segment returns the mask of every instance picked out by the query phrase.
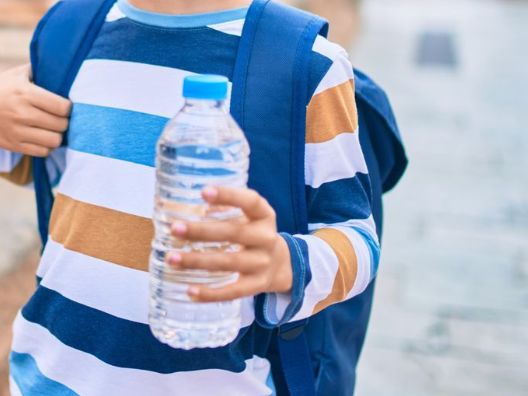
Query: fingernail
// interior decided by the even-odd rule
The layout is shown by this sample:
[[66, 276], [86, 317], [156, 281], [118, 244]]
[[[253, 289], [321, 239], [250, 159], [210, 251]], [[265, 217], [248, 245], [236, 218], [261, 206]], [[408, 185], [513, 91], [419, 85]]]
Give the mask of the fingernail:
[[208, 186], [203, 189], [203, 194], [204, 198], [212, 199], [216, 197], [218, 194], [218, 193], [217, 189], [211, 186]]
[[188, 295], [195, 297], [199, 296], [200, 292], [199, 288], [198, 287], [190, 286], [188, 289]]
[[181, 222], [177, 222], [173, 224], [172, 229], [173, 233], [180, 235], [182, 235], [186, 233], [187, 231], [187, 227], [185, 223]]
[[167, 256], [169, 256], [168, 259], [170, 264], [179, 264], [182, 260], [182, 256], [180, 253], [176, 252], [172, 252]]

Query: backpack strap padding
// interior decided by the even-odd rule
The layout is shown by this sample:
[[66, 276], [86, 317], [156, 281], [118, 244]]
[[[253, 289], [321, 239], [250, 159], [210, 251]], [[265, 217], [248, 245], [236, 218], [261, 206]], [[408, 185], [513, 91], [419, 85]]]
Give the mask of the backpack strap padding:
[[[280, 231], [291, 233], [307, 233], [307, 216], [304, 167], [306, 108], [308, 101], [308, 82], [311, 53], [314, 42], [319, 33], [326, 34], [328, 26], [326, 21], [311, 14], [277, 3], [264, 0], [255, 0], [248, 11], [239, 47], [239, 51], [235, 67], [231, 106], [231, 113], [246, 133], [251, 148], [249, 184], [266, 198], [278, 213], [278, 227]], [[269, 189], [269, 178], [273, 178], [274, 189]]]
[[[305, 188], [305, 171], [304, 167], [306, 114], [308, 102], [308, 85], [312, 48], [318, 35], [327, 36], [329, 24], [321, 18], [288, 6], [264, 0], [254, 0], [247, 14], [235, 67], [231, 104], [231, 113], [246, 133], [251, 149], [249, 185], [261, 193], [275, 209], [278, 215], [278, 230], [290, 233], [308, 233], [308, 225]], [[279, 383], [279, 395], [288, 392], [290, 396], [315, 396], [315, 380], [305, 336], [302, 330], [307, 319], [282, 326], [279, 330], [277, 342], [279, 357], [274, 363], [282, 366], [286, 389]], [[273, 177], [273, 183], [268, 182]]]
[[[33, 78], [35, 83], [41, 87], [66, 98], [76, 76], [94, 41], [98, 34], [108, 12], [116, 0], [68, 0], [55, 5], [40, 22], [36, 30], [31, 43], [31, 58]], [[43, 245], [47, 242], [50, 218], [54, 200], [52, 189], [45, 163], [45, 159], [36, 157], [33, 160], [33, 172], [39, 224], [39, 231]]]

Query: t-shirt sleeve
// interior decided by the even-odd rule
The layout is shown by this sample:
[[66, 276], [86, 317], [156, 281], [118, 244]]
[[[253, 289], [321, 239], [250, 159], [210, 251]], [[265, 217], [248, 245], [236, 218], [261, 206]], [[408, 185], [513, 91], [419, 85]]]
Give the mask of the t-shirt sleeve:
[[[7, 150], [0, 148], [0, 177], [21, 186], [32, 187], [33, 183], [33, 162], [31, 157], [23, 154], [11, 152]], [[46, 166], [50, 180], [53, 186], [57, 185], [64, 170], [66, 163], [66, 149], [62, 147], [52, 151], [50, 155], [46, 159]]]
[[355, 100], [354, 73], [345, 51], [325, 40], [320, 46], [328, 45], [325, 54], [332, 53], [331, 65], [317, 85], [307, 109], [305, 172], [309, 226], [310, 235], [283, 235], [289, 245], [294, 275], [294, 285], [291, 293], [283, 294], [270, 293], [257, 297], [257, 317], [262, 325], [271, 327], [310, 317], [331, 305], [355, 297], [364, 291], [377, 273], [380, 251], [376, 228], [372, 215], [372, 192], [369, 174], [359, 139], [358, 115]]

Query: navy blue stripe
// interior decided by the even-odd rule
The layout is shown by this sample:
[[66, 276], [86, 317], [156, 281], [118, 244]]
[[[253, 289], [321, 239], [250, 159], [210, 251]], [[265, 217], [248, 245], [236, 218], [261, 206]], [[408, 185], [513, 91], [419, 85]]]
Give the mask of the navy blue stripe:
[[167, 29], [145, 25], [124, 18], [117, 21], [108, 23], [104, 25], [87, 59], [103, 59], [125, 61], [175, 68], [201, 74], [219, 74], [227, 77], [232, 80], [235, 61], [240, 40], [238, 36], [226, 34], [210, 28]]
[[371, 214], [371, 187], [369, 175], [360, 173], [357, 173], [355, 177], [326, 183], [317, 188], [306, 186], [308, 203], [308, 215], [310, 223], [334, 223], [347, 221], [351, 219], [367, 219]]
[[157, 341], [152, 334], [148, 325], [122, 319], [72, 301], [52, 290], [40, 286], [32, 298], [22, 311], [23, 317], [27, 320], [45, 327], [59, 340], [66, 345], [94, 356], [108, 364], [119, 367], [146, 370], [166, 374], [177, 372], [192, 371], [208, 369], [219, 369], [235, 372], [242, 372], [245, 368], [245, 360], [252, 358], [255, 353], [253, 345], [256, 330], [253, 326], [243, 329], [235, 341], [226, 347], [211, 349], [197, 349], [186, 351], [172, 348]]
[[43, 375], [37, 365], [36, 361], [31, 355], [14, 352], [10, 354], [10, 373], [23, 396], [80, 396], [69, 388]]
[[311, 58], [311, 62], [309, 74], [308, 91], [308, 98], [312, 98], [318, 86], [330, 69], [333, 63], [333, 61], [319, 53], [312, 50]]
[[[122, 19], [104, 25], [87, 59], [105, 59], [135, 62], [175, 68], [196, 73], [209, 74], [220, 74], [226, 76], [232, 81], [235, 62], [237, 55], [240, 37], [223, 33], [207, 27], [191, 29], [164, 29], [135, 23], [127, 19]], [[332, 60], [314, 51], [311, 55], [308, 91], [308, 97], [311, 98], [320, 83], [332, 65]], [[133, 43], [135, 45], [122, 45], [123, 42]], [[200, 47], [200, 51], [195, 50]]]

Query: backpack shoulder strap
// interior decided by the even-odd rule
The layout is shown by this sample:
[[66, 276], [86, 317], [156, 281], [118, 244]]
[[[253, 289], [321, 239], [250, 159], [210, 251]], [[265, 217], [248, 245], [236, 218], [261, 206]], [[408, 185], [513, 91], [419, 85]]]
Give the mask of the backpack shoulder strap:
[[88, 53], [101, 27], [108, 12], [116, 0], [69, 0], [57, 3], [44, 17], [40, 22], [35, 32], [31, 45], [31, 58], [34, 80], [36, 84], [50, 91], [66, 97], [81, 65]]
[[[252, 152], [249, 185], [264, 195], [279, 214], [278, 222], [279, 230], [290, 233], [307, 232], [306, 204], [304, 180], [304, 158], [306, 107], [308, 100], [308, 84], [311, 50], [318, 34], [327, 35], [328, 25], [325, 20], [300, 10], [268, 0], [254, 0], [247, 14], [235, 67], [231, 105], [231, 113], [246, 133]], [[269, 176], [274, 177], [273, 190], [269, 186]]]
[[[246, 133], [251, 149], [249, 185], [264, 195], [277, 212], [279, 230], [291, 233], [307, 233], [307, 216], [304, 169], [306, 110], [308, 102], [308, 87], [311, 52], [318, 34], [326, 36], [328, 32], [328, 23], [319, 17], [294, 8], [267, 0], [254, 0], [247, 14], [235, 67], [231, 105], [231, 113]], [[305, 336], [302, 330], [307, 320], [281, 326], [277, 339], [279, 358], [273, 362], [274, 368], [282, 367], [281, 378], [285, 383], [276, 384], [282, 394], [293, 396], [315, 396], [315, 380]], [[273, 177], [273, 183], [269, 183], [269, 177]]]
[[[38, 25], [33, 37], [30, 48], [33, 77], [35, 84], [64, 97], [68, 95], [70, 88], [100, 29], [108, 12], [116, 0], [69, 0], [59, 2], [45, 15]], [[49, 224], [54, 198], [52, 192], [52, 187], [47, 172], [44, 158], [33, 158], [33, 172], [39, 224], [39, 232], [44, 246], [48, 238]]]

